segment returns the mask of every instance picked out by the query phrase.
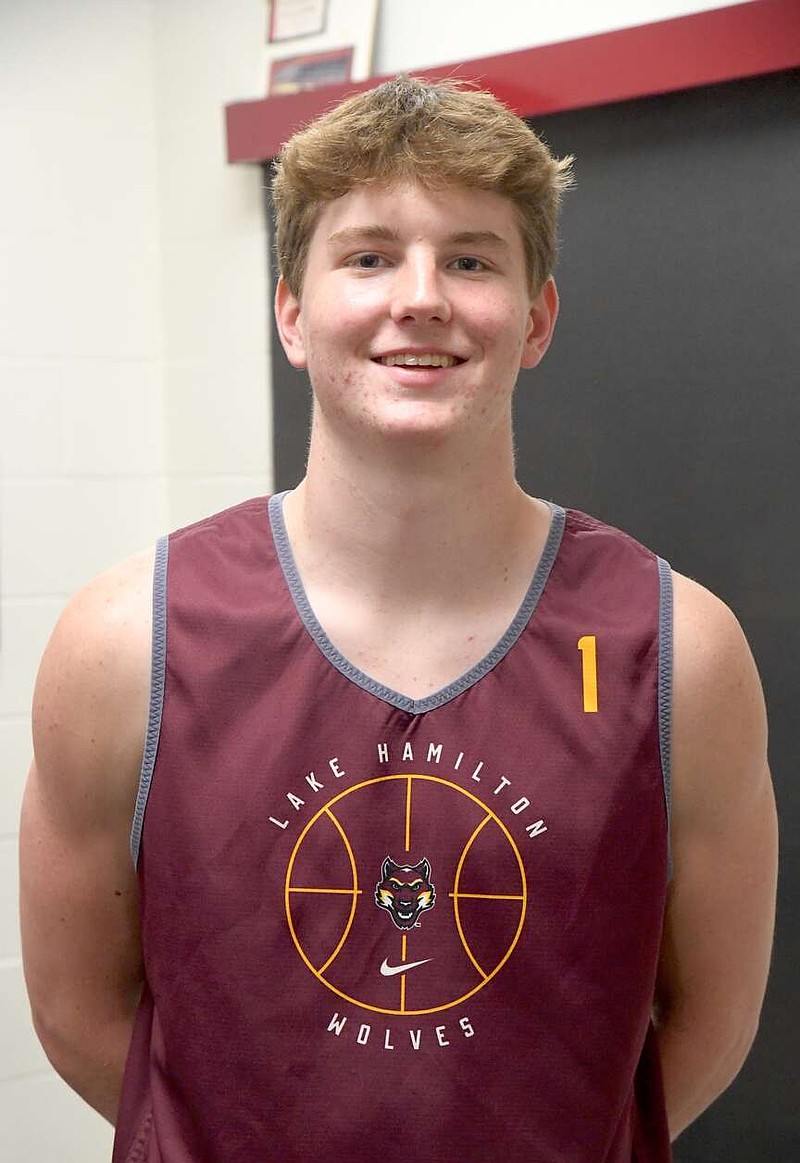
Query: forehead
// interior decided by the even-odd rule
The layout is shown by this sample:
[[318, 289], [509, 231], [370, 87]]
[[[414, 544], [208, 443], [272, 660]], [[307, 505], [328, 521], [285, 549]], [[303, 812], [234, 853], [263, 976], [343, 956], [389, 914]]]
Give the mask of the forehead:
[[421, 238], [435, 242], [473, 236], [485, 242], [495, 239], [500, 246], [522, 252], [522, 234], [517, 209], [510, 199], [494, 192], [457, 186], [447, 186], [433, 190], [415, 183], [395, 183], [384, 186], [358, 186], [339, 198], [324, 205], [317, 219], [311, 242], [312, 248], [336, 246], [341, 238], [356, 238], [360, 231], [366, 235], [393, 237], [400, 241], [409, 241]]

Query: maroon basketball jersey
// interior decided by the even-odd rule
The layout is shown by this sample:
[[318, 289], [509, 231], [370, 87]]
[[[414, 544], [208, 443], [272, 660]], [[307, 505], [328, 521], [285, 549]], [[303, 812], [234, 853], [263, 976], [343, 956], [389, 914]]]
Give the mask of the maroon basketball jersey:
[[430, 697], [414, 700], [373, 681], [335, 650], [308, 604], [287, 540], [280, 497], [251, 501], [172, 535], [156, 553], [152, 711], [131, 844], [139, 866], [145, 983], [126, 1072], [114, 1153], [116, 1163], [342, 1162], [664, 1163], [671, 1158], [651, 1012], [668, 876], [667, 803], [671, 653], [671, 593], [668, 566], [627, 536], [581, 514], [553, 507], [548, 542], [521, 609], [500, 641], [473, 669]]

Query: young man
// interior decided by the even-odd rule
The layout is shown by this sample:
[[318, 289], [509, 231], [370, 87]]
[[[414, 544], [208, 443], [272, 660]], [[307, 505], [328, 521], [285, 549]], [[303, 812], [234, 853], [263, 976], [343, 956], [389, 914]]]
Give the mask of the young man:
[[486, 93], [402, 78], [342, 104], [287, 144], [277, 170], [278, 326], [290, 362], [308, 370], [315, 397], [307, 476], [293, 492], [209, 518], [96, 581], [67, 608], [43, 660], [35, 701], [35, 759], [26, 793], [22, 837], [24, 956], [36, 1027], [56, 1070], [117, 1128], [114, 1160], [174, 1163], [261, 1160], [534, 1160], [538, 1163], [664, 1163], [674, 1139], [735, 1077], [756, 1031], [769, 960], [774, 908], [776, 832], [760, 683], [738, 623], [719, 601], [616, 529], [525, 495], [515, 481], [510, 404], [519, 368], [536, 368], [550, 344], [559, 304], [552, 274], [558, 201], [569, 173], [525, 125]]

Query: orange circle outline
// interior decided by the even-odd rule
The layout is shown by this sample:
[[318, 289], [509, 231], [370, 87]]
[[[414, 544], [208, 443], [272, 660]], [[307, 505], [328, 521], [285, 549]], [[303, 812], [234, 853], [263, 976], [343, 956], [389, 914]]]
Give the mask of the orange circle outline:
[[[440, 1012], [466, 1001], [492, 980], [509, 959], [520, 937], [527, 910], [528, 891], [523, 861], [518, 847], [506, 825], [487, 805], [469, 790], [440, 777], [416, 773], [398, 774], [372, 778], [344, 789], [318, 810], [305, 826], [296, 840], [287, 868], [284, 896], [285, 911], [292, 941], [304, 964], [324, 986], [339, 997], [362, 1009], [392, 1016], [416, 1016]], [[475, 987], [459, 997], [442, 1005], [415, 1010], [393, 1009], [372, 1005], [352, 997], [327, 981], [322, 974], [331, 964], [343, 946], [352, 927], [359, 890], [357, 869], [353, 852], [346, 834], [331, 809], [337, 802], [356, 791], [383, 782], [406, 780], [409, 784], [414, 778], [443, 785], [467, 797], [487, 813], [485, 820], [476, 828], [464, 847], [457, 867], [456, 878], [452, 895], [457, 929], [467, 955], [483, 978]], [[463, 932], [458, 907], [458, 883], [466, 854], [489, 819], [494, 820], [506, 838], [517, 860], [522, 886], [520, 917], [515, 934], [504, 956], [490, 973], [485, 975], [473, 956]], [[291, 877], [295, 859], [306, 836], [315, 823], [327, 813], [343, 839], [350, 863], [353, 886], [348, 892], [352, 894], [351, 910], [342, 935], [334, 951], [320, 970], [311, 963], [301, 945], [293, 924], [290, 905]]]

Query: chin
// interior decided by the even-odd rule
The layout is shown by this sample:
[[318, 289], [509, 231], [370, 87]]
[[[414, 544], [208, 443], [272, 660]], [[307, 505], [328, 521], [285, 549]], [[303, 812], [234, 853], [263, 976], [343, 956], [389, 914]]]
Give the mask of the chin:
[[464, 426], [453, 422], [453, 418], [445, 419], [428, 415], [388, 416], [376, 422], [374, 429], [375, 434], [385, 441], [395, 441], [405, 444], [422, 443], [432, 447], [442, 445], [463, 433]]

